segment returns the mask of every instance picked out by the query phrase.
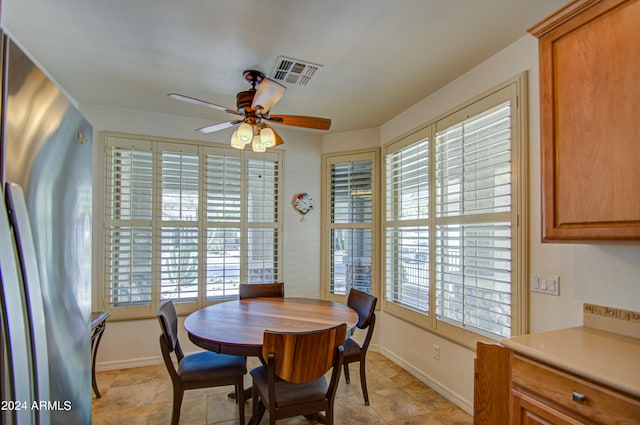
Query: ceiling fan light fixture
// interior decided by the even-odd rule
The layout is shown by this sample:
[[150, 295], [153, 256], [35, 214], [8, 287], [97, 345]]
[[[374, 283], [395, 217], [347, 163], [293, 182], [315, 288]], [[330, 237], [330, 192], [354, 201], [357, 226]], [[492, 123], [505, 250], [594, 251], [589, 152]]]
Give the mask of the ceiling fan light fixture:
[[240, 125], [237, 131], [237, 135], [238, 139], [244, 143], [248, 143], [252, 140], [253, 136], [253, 127], [249, 124], [245, 122], [245, 123], [240, 124]]
[[261, 142], [265, 145], [266, 149], [272, 147], [276, 145], [276, 140], [274, 131], [270, 128], [269, 129], [268, 127], [261, 130], [260, 133]]
[[253, 138], [252, 145], [252, 150], [255, 152], [265, 152], [267, 148], [263, 142], [260, 134], [258, 134]]
[[237, 130], [232, 134], [231, 141], [231, 146], [237, 149], [241, 150], [245, 148], [246, 144], [245, 142], [241, 141], [239, 137], [238, 136], [238, 130]]

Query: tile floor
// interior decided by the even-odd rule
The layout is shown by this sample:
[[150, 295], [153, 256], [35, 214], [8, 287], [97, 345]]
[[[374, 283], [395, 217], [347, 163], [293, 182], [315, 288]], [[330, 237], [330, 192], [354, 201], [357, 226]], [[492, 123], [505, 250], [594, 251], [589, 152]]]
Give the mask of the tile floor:
[[[365, 406], [362, 397], [359, 380], [358, 364], [351, 364], [351, 384], [346, 384], [342, 375], [335, 403], [335, 425], [472, 425], [472, 419], [469, 415], [379, 353], [369, 352], [367, 362], [367, 378], [370, 397], [370, 406]], [[172, 394], [171, 380], [163, 364], [156, 366], [101, 372], [97, 374], [98, 386], [102, 395], [100, 399], [93, 398], [93, 425], [139, 425], [161, 425], [170, 423]], [[237, 425], [237, 410], [234, 401], [227, 398], [227, 394], [233, 389], [229, 387], [185, 391], [180, 420], [180, 425]], [[278, 425], [309, 425], [309, 421], [301, 417], [278, 421]], [[251, 413], [251, 401], [246, 403], [247, 421]], [[250, 386], [250, 374], [245, 379], [246, 386]], [[261, 424], [269, 423], [266, 413]], [[248, 367], [254, 367], [253, 359], [249, 359]]]

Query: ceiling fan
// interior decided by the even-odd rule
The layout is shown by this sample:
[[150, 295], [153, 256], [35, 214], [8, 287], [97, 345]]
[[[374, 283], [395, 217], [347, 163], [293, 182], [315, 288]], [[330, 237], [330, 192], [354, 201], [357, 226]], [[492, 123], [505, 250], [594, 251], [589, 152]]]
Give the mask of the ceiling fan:
[[232, 109], [202, 100], [175, 93], [167, 94], [174, 99], [223, 111], [238, 117], [237, 119], [208, 126], [195, 130], [202, 133], [210, 133], [232, 127], [238, 126], [231, 139], [231, 145], [236, 148], [243, 149], [251, 142], [253, 151], [263, 152], [269, 147], [280, 145], [285, 142], [269, 124], [276, 124], [323, 130], [328, 130], [332, 124], [330, 119], [314, 117], [290, 115], [270, 115], [271, 109], [281, 98], [286, 90], [285, 86], [275, 81], [265, 77], [263, 73], [253, 70], [245, 70], [243, 74], [244, 79], [251, 85], [251, 89], [236, 94], [237, 109]]

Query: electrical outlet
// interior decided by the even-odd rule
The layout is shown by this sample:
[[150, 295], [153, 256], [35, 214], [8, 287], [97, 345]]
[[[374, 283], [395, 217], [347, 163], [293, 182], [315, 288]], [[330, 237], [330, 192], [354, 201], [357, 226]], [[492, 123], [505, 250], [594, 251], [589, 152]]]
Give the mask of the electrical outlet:
[[433, 346], [433, 358], [436, 360], [440, 360], [440, 346], [435, 344]]
[[559, 276], [555, 275], [542, 275], [532, 274], [530, 281], [530, 291], [533, 292], [551, 295], [559, 296]]

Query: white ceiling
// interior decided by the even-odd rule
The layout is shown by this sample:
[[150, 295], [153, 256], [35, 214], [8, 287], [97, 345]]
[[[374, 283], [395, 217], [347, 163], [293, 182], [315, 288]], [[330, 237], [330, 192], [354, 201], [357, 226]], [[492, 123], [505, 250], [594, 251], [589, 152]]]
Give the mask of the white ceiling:
[[274, 114], [309, 115], [333, 119], [332, 132], [355, 130], [378, 126], [526, 34], [528, 28], [566, 4], [567, 0], [57, 0], [2, 0], [2, 27], [81, 105], [99, 105], [137, 109], [201, 118], [203, 126], [233, 118], [223, 112], [176, 101], [165, 96], [171, 92], [177, 92], [235, 109], [235, 93], [250, 88], [241, 76], [244, 69], [255, 69], [270, 74], [279, 55], [324, 65], [306, 87], [290, 86], [282, 99], [273, 109]]

